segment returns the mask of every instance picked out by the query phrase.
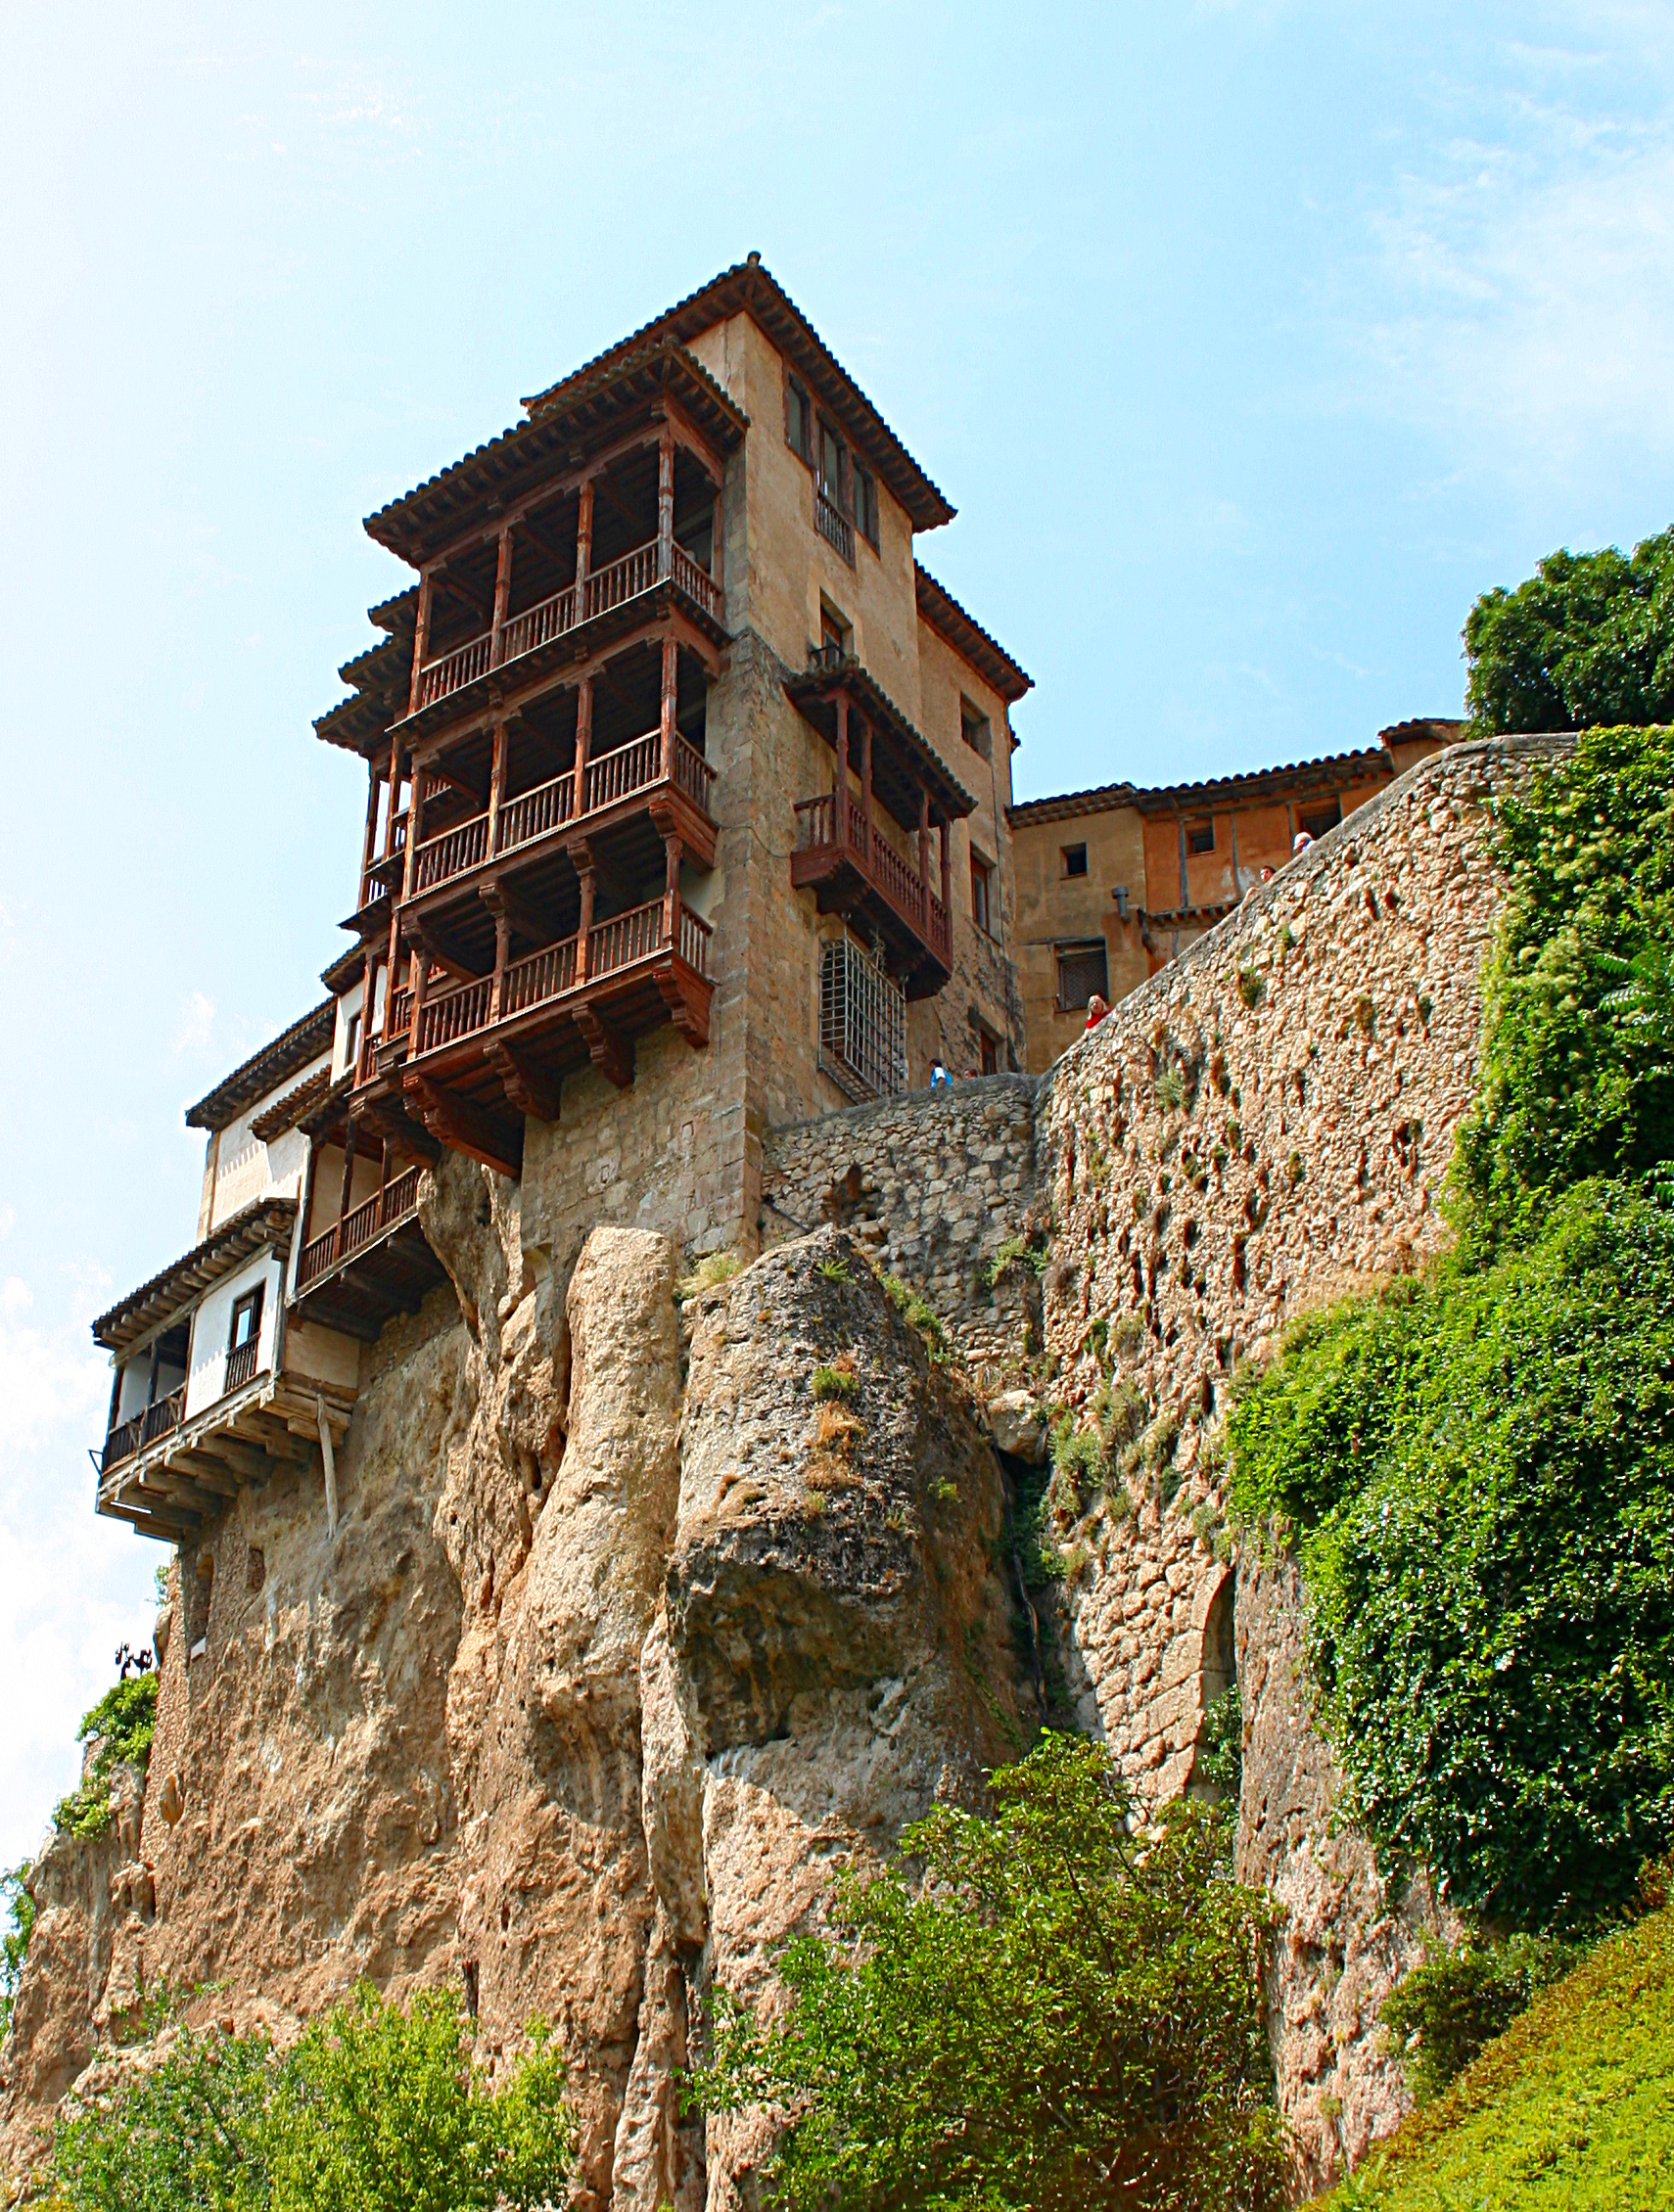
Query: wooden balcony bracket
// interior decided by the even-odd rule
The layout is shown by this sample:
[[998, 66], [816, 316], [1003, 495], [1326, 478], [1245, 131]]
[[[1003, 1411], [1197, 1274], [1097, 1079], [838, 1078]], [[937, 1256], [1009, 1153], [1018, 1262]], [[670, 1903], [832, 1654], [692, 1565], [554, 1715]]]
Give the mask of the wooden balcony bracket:
[[494, 1041], [486, 1046], [486, 1056], [499, 1077], [509, 1102], [518, 1112], [548, 1123], [556, 1123], [560, 1120], [561, 1081], [533, 1066], [524, 1055], [505, 1043]]
[[442, 1142], [515, 1179], [522, 1174], [522, 1129], [421, 1074], [403, 1073], [403, 1089], [430, 1132]]
[[600, 1014], [596, 1007], [582, 1001], [576, 1006], [573, 1017], [577, 1028], [586, 1043], [592, 1062], [613, 1085], [623, 1089], [630, 1087], [634, 1080], [635, 1050], [633, 1038], [624, 1034]]

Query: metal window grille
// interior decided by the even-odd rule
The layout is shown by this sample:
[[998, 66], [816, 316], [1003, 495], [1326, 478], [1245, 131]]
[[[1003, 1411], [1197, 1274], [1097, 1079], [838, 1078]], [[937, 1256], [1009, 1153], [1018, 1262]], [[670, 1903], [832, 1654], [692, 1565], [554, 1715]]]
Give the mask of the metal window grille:
[[895, 1095], [907, 1088], [906, 995], [880, 963], [847, 936], [823, 945], [821, 965], [819, 1065], [851, 1099]]
[[1093, 994], [1109, 997], [1107, 946], [1100, 943], [1096, 945], [1059, 945], [1057, 952], [1059, 975], [1058, 1006], [1061, 1011], [1083, 1011]]

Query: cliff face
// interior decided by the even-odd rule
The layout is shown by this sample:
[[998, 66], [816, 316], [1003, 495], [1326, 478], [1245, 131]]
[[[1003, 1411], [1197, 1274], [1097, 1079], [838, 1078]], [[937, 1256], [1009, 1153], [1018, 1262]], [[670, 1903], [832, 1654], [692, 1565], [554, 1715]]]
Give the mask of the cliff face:
[[[4, 2080], [6, 2149], [14, 2170], [38, 2153], [52, 2106], [146, 1990], [214, 1981], [216, 2016], [287, 2029], [366, 1975], [395, 1992], [437, 1978], [462, 1982], [491, 2060], [516, 2051], [532, 2014], [551, 2018], [567, 2054], [581, 2127], [582, 2204], [641, 2208], [744, 2202], [763, 2147], [748, 2131], [681, 2123], [673, 2091], [695, 2000], [716, 1976], [771, 2001], [771, 1950], [815, 1912], [832, 1866], [880, 1852], [939, 1796], [973, 1796], [983, 1771], [1010, 1754], [1015, 1705], [1008, 1599], [991, 1560], [1003, 1519], [999, 1468], [972, 1415], [842, 1232], [826, 1228], [677, 1309], [669, 1242], [632, 1228], [594, 1230], [562, 1288], [543, 1252], [523, 1250], [515, 1185], [450, 1159], [424, 1194], [424, 1221], [454, 1284], [378, 1344], [338, 1472], [340, 1524], [328, 1533], [322, 1484], [290, 1473], [238, 1499], [174, 1596], [147, 1792], [97, 1845], [58, 1839], [35, 1880], [42, 1916], [29, 1956]], [[847, 1400], [815, 1399], [813, 1370], [838, 1361], [856, 1380]]]

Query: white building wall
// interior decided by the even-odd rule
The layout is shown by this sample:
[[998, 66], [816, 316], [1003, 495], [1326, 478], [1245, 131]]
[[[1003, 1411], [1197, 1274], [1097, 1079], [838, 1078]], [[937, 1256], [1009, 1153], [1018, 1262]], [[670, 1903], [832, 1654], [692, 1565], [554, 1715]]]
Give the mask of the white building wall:
[[193, 1318], [186, 1415], [189, 1419], [215, 1403], [222, 1396], [233, 1305], [259, 1280], [266, 1283], [256, 1366], [257, 1374], [270, 1369], [283, 1291], [283, 1258], [267, 1251], [216, 1283], [205, 1296]]
[[203, 1233], [207, 1236], [249, 1204], [268, 1196], [300, 1197], [308, 1140], [299, 1129], [288, 1129], [267, 1144], [254, 1136], [252, 1125], [279, 1099], [316, 1073], [333, 1064], [330, 1055], [323, 1054], [260, 1098], [218, 1132], [209, 1217]]
[[363, 994], [363, 984], [358, 983], [339, 997], [331, 1059], [332, 1081], [336, 1082], [347, 1072], [349, 1064], [349, 1035], [351, 1018], [360, 1011]]

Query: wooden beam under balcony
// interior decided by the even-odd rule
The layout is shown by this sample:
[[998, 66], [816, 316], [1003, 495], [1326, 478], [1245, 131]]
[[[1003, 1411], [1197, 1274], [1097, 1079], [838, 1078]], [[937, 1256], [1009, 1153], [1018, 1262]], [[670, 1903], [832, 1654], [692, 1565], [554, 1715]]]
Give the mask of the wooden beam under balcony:
[[473, 1099], [443, 1086], [432, 1078], [407, 1071], [402, 1084], [430, 1131], [445, 1144], [515, 1179], [522, 1174], [522, 1128], [485, 1108]]

